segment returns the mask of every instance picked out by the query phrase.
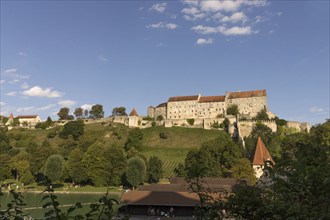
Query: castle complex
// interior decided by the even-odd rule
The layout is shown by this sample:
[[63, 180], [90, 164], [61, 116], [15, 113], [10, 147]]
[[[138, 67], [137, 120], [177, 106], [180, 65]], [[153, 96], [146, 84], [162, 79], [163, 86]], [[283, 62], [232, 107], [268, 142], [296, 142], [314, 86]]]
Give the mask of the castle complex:
[[170, 97], [166, 103], [162, 103], [156, 107], [148, 106], [148, 116], [155, 118], [161, 116], [165, 119], [203, 119], [218, 118], [226, 116], [226, 111], [229, 106], [236, 104], [238, 107], [240, 114], [244, 115], [248, 115], [255, 116], [260, 110], [265, 109], [268, 113], [268, 108], [266, 90], [253, 90], [255, 91], [233, 92], [228, 92], [223, 96], [203, 96], [199, 95], [189, 96], [182, 96]]

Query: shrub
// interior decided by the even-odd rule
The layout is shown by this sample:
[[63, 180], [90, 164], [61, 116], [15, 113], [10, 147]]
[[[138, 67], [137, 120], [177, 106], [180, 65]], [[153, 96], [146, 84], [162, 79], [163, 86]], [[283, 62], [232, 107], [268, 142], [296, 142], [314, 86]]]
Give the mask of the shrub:
[[227, 115], [232, 115], [237, 116], [239, 113], [239, 109], [237, 104], [234, 104], [230, 105], [227, 109], [227, 113], [226, 111]]
[[156, 122], [154, 121], [151, 123], [152, 127], [155, 127], [156, 126]]
[[163, 116], [162, 115], [158, 115], [156, 119], [157, 121], [161, 121], [164, 120]]
[[154, 118], [149, 116], [145, 116], [147, 117], [143, 117], [143, 120], [150, 121], [154, 121]]
[[167, 139], [168, 137], [167, 133], [165, 132], [160, 132], [159, 137], [163, 139]]
[[58, 133], [54, 130], [52, 131], [47, 134], [48, 139], [49, 138], [54, 138], [57, 134]]
[[188, 124], [193, 125], [195, 121], [195, 119], [186, 119], [188, 123]]
[[213, 128], [222, 128], [221, 124], [219, 122], [215, 122], [215, 120], [211, 126]]

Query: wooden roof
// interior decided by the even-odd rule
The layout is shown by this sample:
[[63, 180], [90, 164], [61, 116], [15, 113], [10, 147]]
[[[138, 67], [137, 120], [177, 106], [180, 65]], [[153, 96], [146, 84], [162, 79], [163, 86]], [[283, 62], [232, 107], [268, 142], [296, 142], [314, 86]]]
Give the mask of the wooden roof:
[[138, 116], [137, 112], [136, 112], [135, 108], [133, 108], [129, 115], [130, 116]]
[[185, 101], [198, 100], [199, 96], [200, 95], [196, 95], [192, 96], [180, 96], [170, 97], [168, 100], [168, 102], [172, 102]]
[[266, 90], [253, 90], [255, 91], [251, 91], [235, 92], [230, 92], [229, 95], [228, 99], [245, 98], [255, 97], [259, 97], [266, 96]]
[[262, 140], [259, 136], [258, 139], [254, 154], [253, 156], [252, 165], [264, 165], [265, 161], [270, 161], [274, 164], [275, 164], [270, 154], [262, 141]]
[[39, 116], [37, 115], [20, 115], [16, 117], [22, 119], [27, 118], [36, 118]]
[[215, 102], [224, 102], [225, 100], [225, 96], [204, 96], [200, 97], [199, 101], [200, 103]]

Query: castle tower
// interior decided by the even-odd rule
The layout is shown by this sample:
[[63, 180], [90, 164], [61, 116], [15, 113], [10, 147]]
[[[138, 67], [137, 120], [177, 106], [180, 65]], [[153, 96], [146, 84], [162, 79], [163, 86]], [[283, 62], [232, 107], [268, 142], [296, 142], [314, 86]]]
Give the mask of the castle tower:
[[257, 145], [256, 146], [253, 157], [252, 163], [253, 169], [254, 169], [256, 178], [258, 179], [263, 175], [264, 171], [263, 171], [265, 164], [266, 161], [271, 162], [271, 164], [275, 164], [271, 156], [260, 137], [258, 137]]
[[139, 126], [138, 121], [139, 121], [139, 117], [135, 109], [134, 107], [130, 113], [128, 119], [129, 117], [129, 127], [137, 127]]
[[13, 124], [14, 120], [13, 114], [11, 113], [8, 119], [8, 120], [5, 125], [9, 125], [9, 126]]

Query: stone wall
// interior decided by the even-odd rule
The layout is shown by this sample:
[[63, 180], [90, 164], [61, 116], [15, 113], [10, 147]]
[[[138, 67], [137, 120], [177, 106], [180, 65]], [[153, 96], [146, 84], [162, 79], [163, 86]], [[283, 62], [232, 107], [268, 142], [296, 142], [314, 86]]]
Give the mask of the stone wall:
[[256, 123], [261, 123], [265, 125], [270, 128], [273, 132], [276, 132], [277, 130], [277, 126], [275, 120], [264, 120], [260, 121], [254, 120], [238, 120], [237, 123], [237, 127], [239, 135], [239, 137], [243, 140], [244, 137], [249, 136]]
[[288, 128], [292, 128], [297, 130], [297, 132], [309, 132], [311, 127], [309, 123], [304, 122], [288, 121], [287, 120], [287, 124], [286, 127]]

